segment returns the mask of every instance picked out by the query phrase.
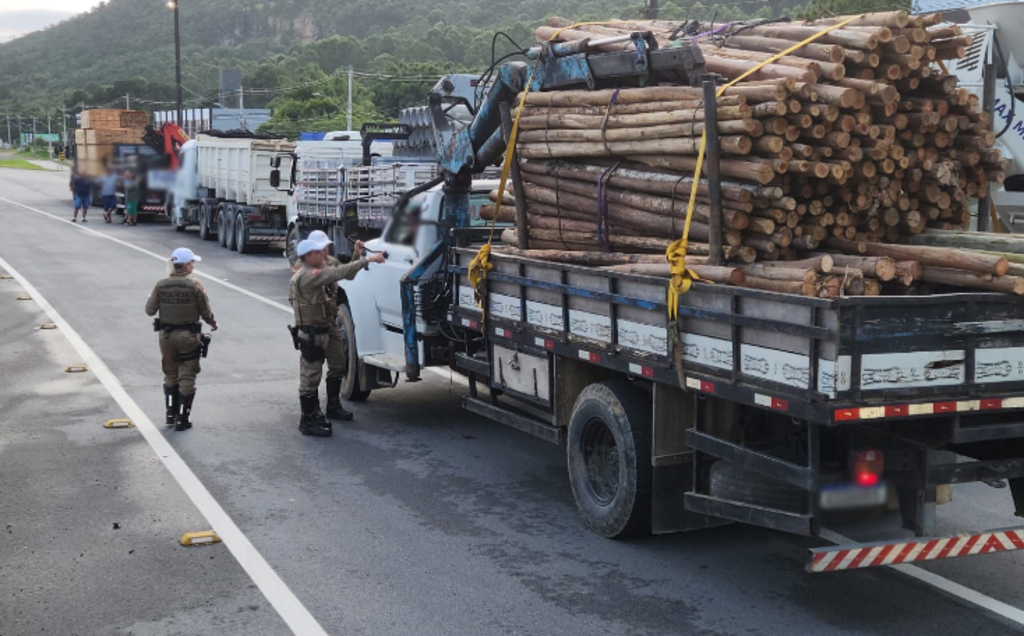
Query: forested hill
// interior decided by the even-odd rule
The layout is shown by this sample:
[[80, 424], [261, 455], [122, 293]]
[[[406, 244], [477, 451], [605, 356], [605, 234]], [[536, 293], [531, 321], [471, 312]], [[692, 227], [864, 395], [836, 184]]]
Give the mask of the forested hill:
[[[258, 90], [290, 85], [349, 64], [365, 72], [429, 73], [454, 70], [483, 70], [491, 60], [491, 37], [500, 28], [525, 45], [532, 41], [532, 28], [551, 14], [586, 20], [639, 16], [644, 0], [332, 0], [180, 0], [184, 84], [190, 105], [208, 105], [216, 90], [218, 69], [227, 66], [241, 67], [245, 86], [258, 91], [245, 105], [266, 105], [274, 93], [260, 99]], [[173, 15], [165, 0], [110, 0], [91, 11], [0, 46], [0, 111], [49, 111], [80, 102], [100, 106], [129, 92], [141, 105], [173, 99]], [[909, 0], [723, 0], [661, 0], [662, 19], [715, 19], [720, 21], [750, 17], [775, 17], [808, 10], [857, 11], [865, 9], [909, 8]], [[378, 98], [383, 91], [369, 87], [379, 114], [389, 115]], [[498, 54], [509, 51], [508, 42], [499, 43]]]

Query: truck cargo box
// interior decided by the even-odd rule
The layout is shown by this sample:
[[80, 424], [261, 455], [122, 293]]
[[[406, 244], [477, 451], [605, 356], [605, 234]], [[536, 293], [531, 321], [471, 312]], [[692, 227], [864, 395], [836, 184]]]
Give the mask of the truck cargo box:
[[270, 185], [271, 158], [281, 155], [286, 163], [291, 160], [287, 157], [294, 149], [294, 143], [282, 140], [218, 138], [201, 135], [197, 139], [198, 165], [198, 184], [219, 198], [250, 206], [286, 206], [289, 198], [287, 191], [274, 188]]

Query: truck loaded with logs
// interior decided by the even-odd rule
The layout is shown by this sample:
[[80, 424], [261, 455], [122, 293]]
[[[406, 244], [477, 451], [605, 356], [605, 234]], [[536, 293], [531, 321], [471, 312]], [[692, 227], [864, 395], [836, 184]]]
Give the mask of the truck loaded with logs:
[[[607, 22], [578, 24], [556, 18], [540, 28], [525, 61], [497, 65], [467, 126], [444, 116], [454, 97], [451, 82], [440, 81], [429, 96], [441, 176], [404, 195], [379, 239], [367, 242], [368, 249], [389, 252], [388, 262], [341, 286], [339, 321], [350, 354], [343, 392], [354, 400], [420, 377], [422, 367], [443, 366], [468, 377], [466, 409], [566, 447], [569, 478], [580, 514], [588, 528], [606, 537], [693, 530], [737, 521], [816, 537], [834, 515], [898, 506], [906, 535], [876, 544], [814, 548], [807, 569], [821, 572], [1024, 548], [1024, 529], [967, 528], [958, 537], [935, 537], [937, 504], [949, 502], [952, 484], [1006, 478], [1009, 506], [1024, 516], [1024, 278], [1012, 237], [971, 232], [977, 204], [1003, 176], [1006, 165], [978, 96], [958, 86], [943, 64], [962, 54], [967, 35], [939, 15], [912, 16], [898, 11], [796, 23]], [[484, 198], [491, 228], [470, 227], [470, 210]], [[502, 181], [473, 179], [498, 162], [503, 164]]]

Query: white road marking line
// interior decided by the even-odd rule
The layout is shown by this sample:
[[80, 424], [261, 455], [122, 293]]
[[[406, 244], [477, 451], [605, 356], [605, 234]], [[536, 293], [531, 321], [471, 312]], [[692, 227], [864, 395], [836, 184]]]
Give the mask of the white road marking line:
[[[1024, 626], [1024, 610], [1005, 603], [917, 566], [909, 564], [899, 564], [885, 566], [919, 581], [937, 588], [960, 599], [996, 614], [1012, 622]], [[844, 545], [857, 544], [855, 540], [823, 528], [820, 533], [820, 537], [838, 545]]]
[[241, 566], [292, 631], [300, 636], [328, 634], [263, 557], [168, 442], [142, 409], [128, 394], [116, 376], [70, 325], [20, 273], [0, 256], [0, 265], [25, 289], [80, 355], [82, 360], [108, 391], [125, 414], [134, 424], [171, 475], [220, 537]]
[[[33, 212], [49, 217], [57, 221], [67, 224], [80, 230], [110, 241], [165, 262], [170, 258], [156, 253], [128, 242], [90, 228], [56, 215], [0, 196], [0, 201], [12, 204]], [[290, 307], [208, 274], [195, 270], [195, 275], [219, 284], [227, 288], [247, 296], [265, 304], [290, 313], [293, 311]]]
[[[69, 220], [56, 215], [0, 196], [0, 200], [64, 223], [93, 235], [113, 242], [159, 260], [166, 262], [167, 258], [156, 253], [128, 242], [79, 224], [73, 223]], [[291, 314], [293, 310], [289, 306], [275, 301], [266, 297], [208, 274], [204, 273], [197, 269], [193, 273], [198, 276], [254, 299], [267, 305]], [[446, 380], [451, 380], [468, 387], [468, 381], [461, 375], [451, 375], [449, 370], [428, 366], [427, 371]]]

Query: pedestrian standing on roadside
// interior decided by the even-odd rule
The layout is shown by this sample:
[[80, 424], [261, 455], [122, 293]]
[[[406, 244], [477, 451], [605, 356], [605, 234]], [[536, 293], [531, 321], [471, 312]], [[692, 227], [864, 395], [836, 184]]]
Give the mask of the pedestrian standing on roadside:
[[79, 211], [82, 213], [82, 222], [87, 222], [86, 218], [92, 193], [92, 180], [85, 176], [75, 169], [72, 173], [70, 186], [74, 202], [74, 215], [72, 221], [77, 223]]
[[191, 428], [190, 415], [196, 391], [196, 377], [201, 370], [200, 363], [203, 348], [200, 318], [216, 331], [218, 327], [203, 286], [192, 274], [195, 262], [202, 260], [187, 248], [177, 248], [169, 261], [174, 271], [168, 277], [158, 281], [146, 304], [146, 313], [150, 316], [160, 315], [153, 325], [158, 332], [162, 363], [166, 413], [165, 423], [180, 432]]
[[97, 179], [101, 192], [102, 203], [104, 212], [103, 217], [105, 223], [111, 223], [113, 214], [117, 206], [117, 199], [116, 194], [119, 178], [112, 167], [107, 173]]
[[140, 185], [137, 179], [129, 171], [125, 171], [123, 179], [125, 198], [126, 211], [124, 223], [134, 226], [137, 225], [138, 206], [140, 197]]
[[[326, 251], [331, 241], [308, 238], [300, 242], [296, 250], [302, 264], [291, 279], [289, 298], [295, 317], [293, 338], [301, 353], [299, 393], [302, 414], [299, 425], [300, 432], [304, 435], [327, 437], [333, 433], [330, 419], [349, 420], [354, 416], [341, 405], [340, 395], [342, 376], [348, 364], [344, 342], [335, 320], [336, 307], [332, 313], [324, 289], [342, 280], [351, 280], [370, 263], [384, 263], [384, 254], [375, 254], [367, 258], [362, 257], [363, 245], [358, 241], [353, 256], [354, 260], [347, 264], [328, 265]], [[325, 359], [328, 363], [327, 395], [328, 399], [327, 418], [320, 410], [319, 391]]]

